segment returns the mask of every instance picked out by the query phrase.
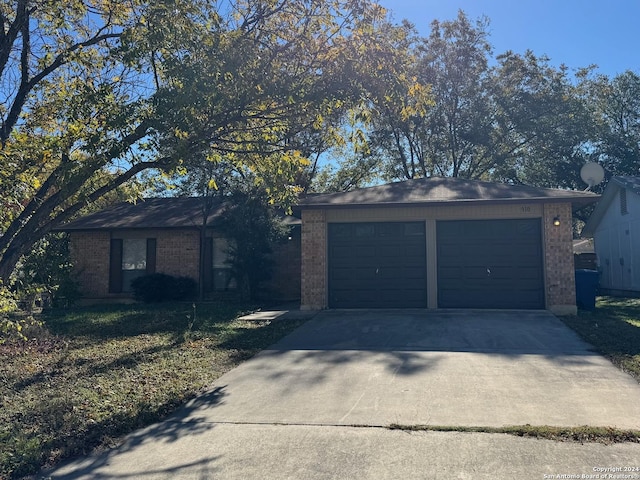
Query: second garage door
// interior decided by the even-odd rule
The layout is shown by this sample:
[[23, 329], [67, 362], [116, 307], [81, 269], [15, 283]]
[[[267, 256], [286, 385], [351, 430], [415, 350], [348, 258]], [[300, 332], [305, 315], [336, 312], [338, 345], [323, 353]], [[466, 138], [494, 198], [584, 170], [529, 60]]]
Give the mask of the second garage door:
[[541, 226], [539, 219], [437, 221], [437, 244], [438, 308], [493, 308], [544, 309], [544, 291]]
[[426, 308], [426, 267], [425, 222], [386, 222], [384, 223], [352, 223], [328, 224], [328, 234], [329, 308]]

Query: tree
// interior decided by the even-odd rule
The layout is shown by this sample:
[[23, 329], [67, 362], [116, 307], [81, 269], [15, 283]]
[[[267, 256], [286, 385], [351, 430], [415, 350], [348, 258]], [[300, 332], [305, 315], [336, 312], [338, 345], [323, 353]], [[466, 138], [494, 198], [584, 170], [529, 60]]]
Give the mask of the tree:
[[357, 31], [357, 41], [351, 42], [355, 50], [350, 52], [347, 71], [362, 93], [344, 118], [342, 131], [336, 135], [338, 141], [333, 144], [324, 157], [333, 159], [331, 163], [313, 171], [315, 175], [310, 188], [315, 191], [342, 191], [363, 186], [376, 180], [386, 173], [384, 169], [392, 161], [384, 162], [398, 154], [404, 162], [412, 162], [420, 154], [414, 148], [416, 144], [412, 135], [422, 122], [426, 109], [433, 104], [430, 93], [430, 86], [420, 83], [417, 78], [415, 46], [418, 37], [414, 28], [408, 21], [397, 26], [381, 15], [375, 23]]
[[268, 206], [268, 196], [264, 190], [253, 188], [245, 191], [239, 190], [234, 191], [228, 198], [228, 206], [220, 221], [220, 227], [225, 236], [229, 241], [229, 258], [232, 276], [236, 281], [239, 290], [244, 299], [251, 300], [256, 300], [259, 295], [260, 283], [270, 278], [273, 266], [270, 256], [274, 244], [286, 235], [287, 228], [278, 216], [276, 211]]
[[430, 36], [421, 40], [410, 34], [401, 40], [403, 45], [392, 72], [392, 80], [372, 91], [371, 148], [384, 157], [388, 177], [407, 179], [434, 175], [453, 176], [472, 176], [473, 160], [478, 158], [482, 143], [486, 136], [483, 130], [491, 120], [487, 103], [488, 52], [492, 51], [487, 41], [486, 20], [480, 20], [474, 27], [461, 10], [456, 20], [449, 22], [432, 21]]
[[[369, 131], [370, 147], [386, 165], [386, 178], [405, 179], [437, 175], [479, 179], [489, 179], [546, 186], [571, 186], [575, 184], [582, 159], [582, 146], [588, 136], [590, 122], [586, 111], [564, 67], [557, 69], [550, 66], [547, 59], [527, 52], [523, 55], [507, 52], [494, 58], [487, 31], [488, 19], [482, 17], [473, 24], [461, 10], [454, 21], [434, 21], [429, 36], [423, 39], [414, 39], [400, 51], [392, 80], [371, 92], [371, 119]], [[406, 73], [397, 75], [404, 64]]]
[[83, 207], [132, 180], [144, 169], [162, 167], [167, 159], [146, 157], [141, 141], [153, 133], [153, 93], [157, 88], [145, 81], [147, 66], [127, 62], [121, 50], [123, 37], [133, 29], [148, 29], [141, 18], [143, 12], [152, 13], [143, 3], [135, 1], [124, 4], [100, 0], [85, 2], [74, 1], [61, 3], [18, 0], [3, 6], [1, 14], [2, 35], [0, 39], [0, 71], [3, 90], [2, 127], [0, 131], [2, 176], [0, 190], [10, 209], [3, 209], [0, 243], [0, 277], [6, 282], [21, 256], [53, 228], [80, 211]]
[[494, 166], [492, 173], [493, 179], [516, 183], [522, 183], [544, 187], [567, 188], [580, 188], [579, 171], [585, 160], [584, 146], [592, 131], [592, 121], [574, 83], [570, 78], [567, 67], [557, 68], [550, 66], [547, 57], [536, 57], [531, 50], [520, 56], [509, 51], [497, 57], [498, 64], [492, 71], [492, 96], [495, 102], [497, 125], [492, 134]]
[[637, 175], [640, 171], [640, 76], [632, 71], [627, 71], [611, 79], [603, 75], [589, 76], [589, 71], [584, 71], [581, 77], [580, 90], [584, 96], [584, 100], [595, 123], [595, 129], [588, 144], [590, 158], [601, 163], [609, 175]]
[[365, 1], [332, 0], [328, 2], [280, 0], [233, 1], [218, 10], [218, 4], [202, 0], [134, 0], [125, 3], [100, 0], [57, 2], [15, 0], [0, 9], [0, 83], [3, 87], [0, 139], [0, 193], [3, 197], [0, 244], [0, 279], [7, 280], [19, 259], [38, 239], [107, 193], [138, 178], [146, 170], [173, 172], [184, 168], [192, 157], [211, 160], [222, 154], [228, 162], [256, 173], [256, 178], [276, 200], [288, 200], [295, 191], [292, 185], [305, 160], [291, 140], [318, 125], [323, 114], [338, 109], [353, 94], [353, 85], [343, 74], [350, 37], [360, 19], [375, 14], [376, 8]]

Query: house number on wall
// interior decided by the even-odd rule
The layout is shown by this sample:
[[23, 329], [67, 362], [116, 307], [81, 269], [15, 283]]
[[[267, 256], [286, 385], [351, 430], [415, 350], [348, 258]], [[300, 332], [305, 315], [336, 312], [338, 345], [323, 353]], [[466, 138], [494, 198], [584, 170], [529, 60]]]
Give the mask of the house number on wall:
[[522, 206], [521, 209], [522, 212], [525, 213], [529, 213], [531, 211], [531, 207], [529, 206]]

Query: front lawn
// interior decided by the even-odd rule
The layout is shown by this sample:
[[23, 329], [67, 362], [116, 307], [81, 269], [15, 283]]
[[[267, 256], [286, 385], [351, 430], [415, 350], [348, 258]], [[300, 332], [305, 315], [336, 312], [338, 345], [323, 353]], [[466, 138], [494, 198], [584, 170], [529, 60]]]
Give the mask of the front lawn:
[[640, 382], [640, 299], [605, 297], [598, 297], [595, 311], [580, 310], [577, 316], [562, 317], [563, 321], [587, 341], [596, 347], [600, 353], [607, 357], [616, 365], [633, 376]]
[[113, 446], [125, 434], [162, 418], [211, 384], [216, 378], [271, 344], [301, 324], [302, 320], [279, 320], [272, 322], [241, 321], [236, 319], [252, 307], [245, 305], [222, 303], [193, 305], [176, 303], [152, 305], [123, 305], [82, 308], [47, 314], [44, 318], [46, 329], [25, 345], [0, 345], [0, 478], [16, 478], [36, 472], [44, 465], [50, 465], [64, 458], [87, 453], [96, 448]]

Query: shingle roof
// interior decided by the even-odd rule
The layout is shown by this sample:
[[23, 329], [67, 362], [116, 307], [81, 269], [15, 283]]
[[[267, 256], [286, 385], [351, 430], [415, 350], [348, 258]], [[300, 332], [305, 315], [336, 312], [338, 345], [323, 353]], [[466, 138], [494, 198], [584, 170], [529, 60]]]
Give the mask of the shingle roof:
[[[155, 198], [141, 199], [135, 204], [123, 202], [65, 224], [55, 229], [59, 231], [100, 230], [170, 228], [197, 228], [202, 226], [203, 220], [203, 199], [196, 197], [170, 197], [168, 198]], [[209, 211], [207, 222], [207, 227], [215, 227], [225, 209], [226, 204], [222, 201], [214, 199]], [[296, 225], [302, 223], [299, 219], [282, 214], [282, 221], [287, 225]]]
[[601, 198], [596, 207], [587, 221], [581, 233], [584, 236], [593, 236], [611, 203], [617, 196], [620, 189], [625, 189], [630, 192], [640, 195], [640, 177], [634, 176], [615, 176], [609, 181]]
[[612, 178], [612, 181], [626, 188], [636, 194], [640, 196], [640, 177], [636, 176], [617, 176]]
[[597, 201], [599, 196], [591, 192], [583, 192], [568, 190], [542, 188], [519, 185], [513, 185], [455, 178], [432, 177], [392, 183], [360, 189], [342, 193], [318, 194], [309, 195], [300, 201], [298, 206], [302, 209], [315, 208], [348, 208], [362, 206], [397, 206], [439, 204], [458, 204], [462, 202], [484, 202], [491, 203], [514, 202], [571, 202], [576, 209]]
[[[202, 198], [188, 197], [182, 198], [153, 198], [140, 200], [136, 203], [119, 203], [103, 210], [86, 216], [61, 226], [58, 230], [64, 231], [81, 230], [110, 229], [170, 228], [192, 228], [201, 226], [203, 217], [202, 209], [203, 203]], [[211, 226], [224, 210], [223, 204], [218, 201], [211, 209], [207, 224]]]

